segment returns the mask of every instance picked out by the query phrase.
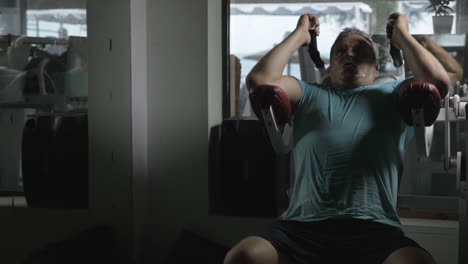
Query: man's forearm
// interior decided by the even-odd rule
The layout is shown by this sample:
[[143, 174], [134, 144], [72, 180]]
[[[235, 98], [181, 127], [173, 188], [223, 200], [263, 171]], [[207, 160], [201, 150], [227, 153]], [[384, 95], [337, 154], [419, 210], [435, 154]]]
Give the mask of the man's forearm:
[[442, 97], [444, 97], [449, 90], [450, 82], [448, 75], [441, 63], [427, 50], [421, 45], [412, 36], [408, 35], [405, 39], [401, 46], [405, 59], [405, 60], [414, 76], [415, 81], [424, 81], [433, 83], [437, 86]]
[[284, 40], [280, 44], [275, 47], [262, 58], [255, 66], [251, 71], [247, 77], [247, 88], [251, 89], [253, 87], [259, 84], [264, 84], [273, 83], [281, 78], [285, 67], [296, 50], [304, 44], [303, 34], [295, 30]]
[[425, 44], [425, 48], [430, 52], [437, 58], [449, 75], [450, 79], [454, 83], [461, 80], [463, 76], [463, 70], [459, 63], [455, 59], [453, 56], [444, 49], [435, 43], [435, 41], [429, 38], [428, 39]]

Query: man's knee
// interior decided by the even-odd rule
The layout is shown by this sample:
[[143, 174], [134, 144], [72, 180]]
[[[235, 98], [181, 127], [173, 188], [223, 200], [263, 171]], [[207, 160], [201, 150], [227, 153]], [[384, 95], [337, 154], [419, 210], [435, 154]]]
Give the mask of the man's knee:
[[226, 255], [224, 260], [224, 264], [261, 264], [265, 263], [278, 264], [278, 255], [276, 251], [272, 245], [267, 241], [261, 238], [255, 237], [251, 237], [245, 239], [232, 248]]
[[245, 263], [247, 264], [252, 263], [256, 263], [255, 258], [256, 260], [255, 254], [252, 253], [254, 252], [250, 252], [249, 249], [242, 249], [232, 248], [226, 255], [224, 260], [224, 264], [238, 264]]

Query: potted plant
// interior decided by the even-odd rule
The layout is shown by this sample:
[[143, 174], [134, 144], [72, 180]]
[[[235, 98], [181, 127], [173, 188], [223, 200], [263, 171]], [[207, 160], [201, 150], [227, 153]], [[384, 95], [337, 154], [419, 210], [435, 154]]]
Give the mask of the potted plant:
[[453, 15], [450, 14], [455, 11], [449, 6], [451, 2], [455, 0], [429, 0], [430, 4], [427, 8], [430, 12], [434, 12], [435, 14], [433, 17], [433, 22], [434, 34], [446, 33], [450, 34], [451, 32], [453, 20]]

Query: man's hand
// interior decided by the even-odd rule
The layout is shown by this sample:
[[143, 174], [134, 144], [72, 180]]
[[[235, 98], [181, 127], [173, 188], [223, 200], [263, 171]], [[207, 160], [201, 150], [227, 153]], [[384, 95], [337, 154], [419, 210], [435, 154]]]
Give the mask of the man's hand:
[[299, 19], [296, 27], [293, 32], [286, 37], [281, 43], [277, 45], [264, 56], [252, 69], [246, 77], [246, 86], [250, 93], [252, 92], [257, 88], [263, 85], [275, 86], [281, 88], [286, 94], [291, 103], [294, 105], [299, 101], [302, 93], [302, 89], [299, 82], [293, 77], [283, 75], [284, 70], [290, 59], [300, 47], [310, 44], [311, 40], [310, 30], [314, 31], [316, 35], [320, 35], [320, 26], [318, 17], [311, 14], [303, 14]]
[[411, 36], [409, 32], [409, 28], [408, 21], [406, 16], [402, 14], [397, 12], [398, 13], [393, 13], [389, 16], [386, 31], [387, 29], [387, 36], [391, 39], [391, 43], [396, 47], [400, 49], [401, 49], [405, 39]]
[[314, 15], [310, 14], [303, 14], [299, 19], [295, 31], [299, 33], [303, 39], [303, 45], [307, 45], [311, 43], [311, 39], [309, 31], [313, 30], [316, 34], [318, 37], [320, 33], [320, 25], [318, 17]]
[[391, 39], [391, 43], [397, 48], [401, 49], [404, 55], [406, 64], [413, 74], [414, 81], [430, 82], [436, 86], [442, 99], [444, 98], [449, 90], [450, 82], [449, 76], [443, 66], [435, 56], [421, 45], [415, 38], [410, 35], [407, 17], [399, 13], [394, 13], [389, 16], [387, 27], [387, 34]]

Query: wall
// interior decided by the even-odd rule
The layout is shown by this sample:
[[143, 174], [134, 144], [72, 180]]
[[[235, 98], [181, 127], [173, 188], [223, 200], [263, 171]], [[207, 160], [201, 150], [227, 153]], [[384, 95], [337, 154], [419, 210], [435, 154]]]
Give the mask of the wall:
[[148, 21], [148, 173], [150, 188], [150, 222], [148, 229], [151, 233], [153, 251], [151, 258], [162, 258], [182, 227], [189, 223], [195, 223], [205, 211], [206, 183], [205, 176], [207, 169], [206, 165], [207, 137], [207, 119], [206, 42], [206, 1], [162, 0], [164, 1], [148, 1], [147, 11]]
[[264, 219], [241, 219], [228, 217], [210, 216], [208, 210], [208, 129], [221, 121], [221, 78], [222, 74], [221, 47], [221, 0], [198, 1], [178, 0], [163, 0], [147, 2], [148, 53], [148, 172], [150, 200], [150, 211], [147, 231], [151, 233], [151, 239], [146, 246], [151, 251], [148, 256], [155, 263], [165, 258], [181, 230], [185, 228], [229, 246], [239, 239], [243, 233], [265, 221]]
[[403, 230], [408, 237], [418, 242], [420, 245], [431, 253], [437, 263], [456, 264], [458, 263], [458, 241], [459, 233], [458, 226], [458, 221], [421, 219], [407, 218], [402, 218]]
[[102, 0], [100, 1], [87, 1], [88, 16], [89, 68], [89, 130], [90, 190], [91, 207], [97, 222], [110, 226], [116, 231], [119, 253], [127, 258], [131, 255], [133, 227], [133, 216], [132, 141], [131, 60], [130, 11], [130, 0]]
[[147, 163], [148, 128], [147, 126], [148, 112], [147, 95], [148, 91], [147, 62], [147, 19], [146, 14], [147, 0], [130, 0], [131, 28], [131, 55], [132, 117], [132, 124], [133, 188], [133, 245], [135, 249], [134, 256], [138, 263], [143, 263], [147, 252], [151, 252], [151, 248], [147, 248], [148, 242], [148, 233], [145, 228], [148, 225], [149, 201]]

